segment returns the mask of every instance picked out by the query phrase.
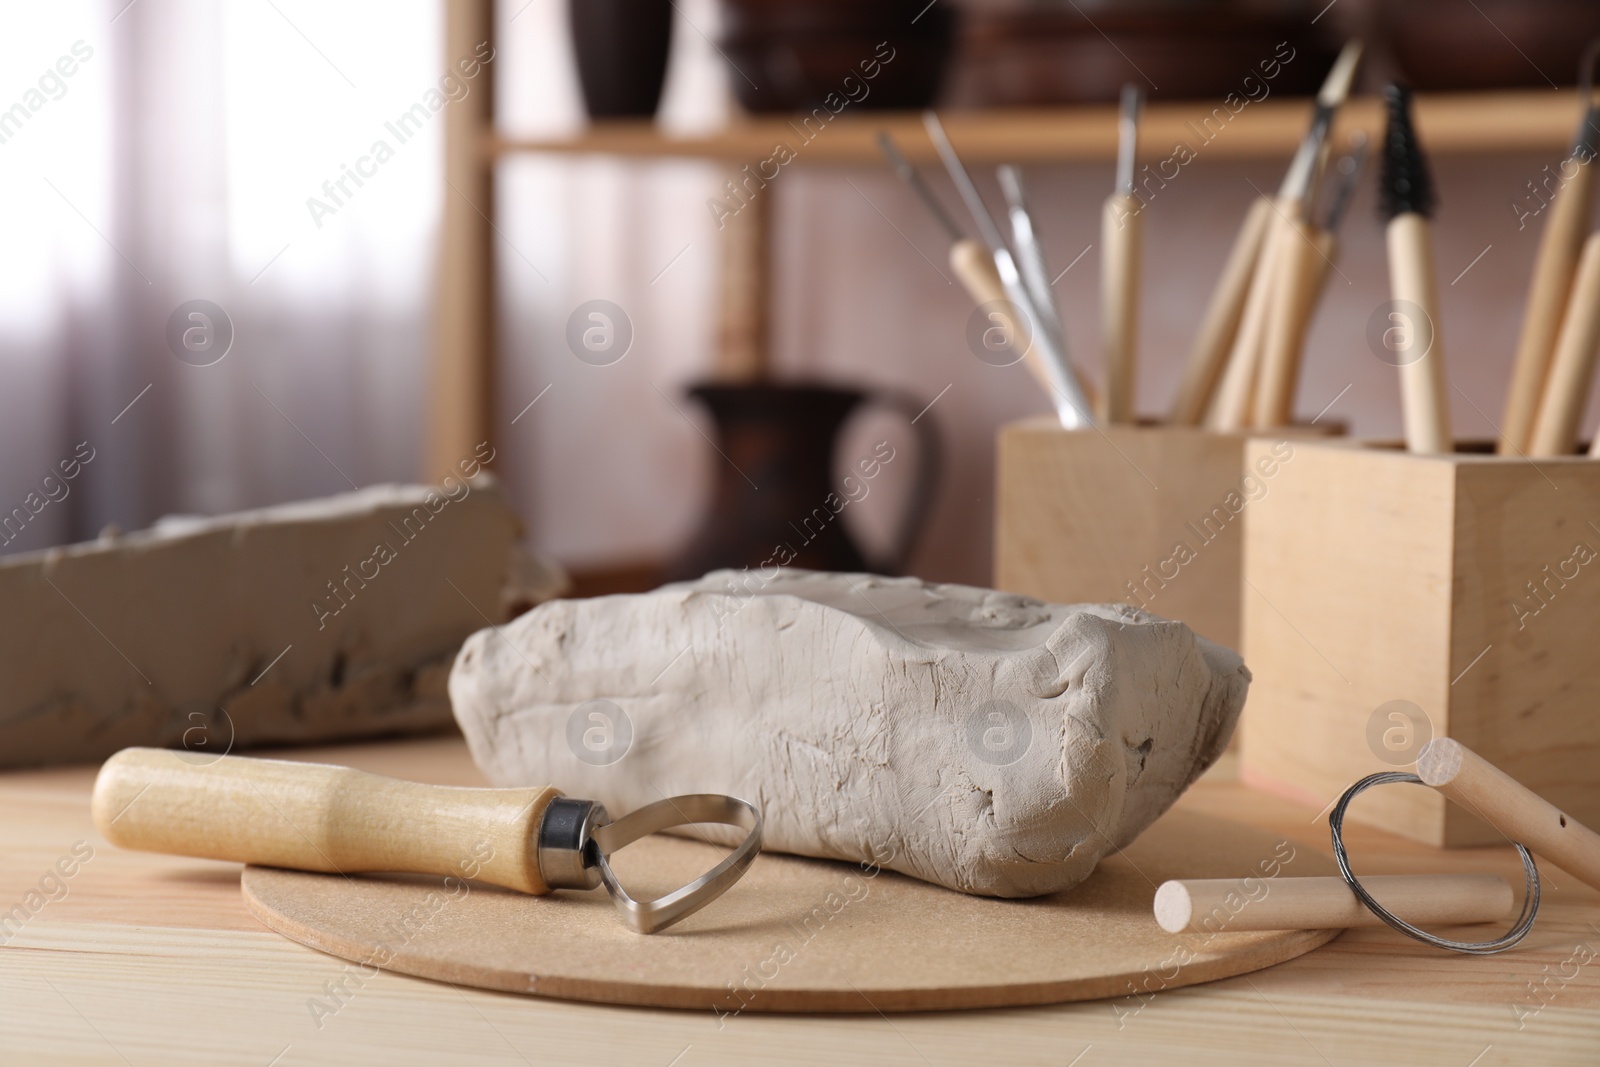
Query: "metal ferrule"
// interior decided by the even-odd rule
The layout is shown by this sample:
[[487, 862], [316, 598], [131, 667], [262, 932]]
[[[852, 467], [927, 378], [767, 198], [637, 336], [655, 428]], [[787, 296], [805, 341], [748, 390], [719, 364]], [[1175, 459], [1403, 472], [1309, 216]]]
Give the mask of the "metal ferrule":
[[1143, 105], [1143, 94], [1137, 85], [1128, 84], [1122, 88], [1118, 123], [1119, 139], [1116, 172], [1116, 191], [1125, 196], [1133, 196], [1135, 192], [1135, 168], [1140, 117]]
[[561, 796], [552, 800], [547, 807], [537, 834], [536, 853], [540, 875], [550, 889], [592, 889], [600, 886], [599, 853], [592, 840], [595, 830], [611, 821], [605, 807], [593, 801]]

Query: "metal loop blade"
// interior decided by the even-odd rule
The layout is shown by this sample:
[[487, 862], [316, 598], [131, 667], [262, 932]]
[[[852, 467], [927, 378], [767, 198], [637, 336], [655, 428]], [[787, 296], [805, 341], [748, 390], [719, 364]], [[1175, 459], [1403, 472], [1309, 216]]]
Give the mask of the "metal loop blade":
[[[716, 899], [742, 877], [760, 849], [763, 820], [760, 812], [748, 802], [720, 794], [692, 794], [665, 799], [645, 806], [616, 821], [600, 826], [592, 833], [599, 852], [597, 864], [602, 882], [625, 919], [638, 932], [648, 934], [665, 929]], [[749, 830], [746, 836], [735, 849], [707, 873], [680, 888], [649, 901], [636, 901], [622, 888], [606, 859], [609, 855], [646, 836], [668, 828], [705, 823], [732, 825]]]

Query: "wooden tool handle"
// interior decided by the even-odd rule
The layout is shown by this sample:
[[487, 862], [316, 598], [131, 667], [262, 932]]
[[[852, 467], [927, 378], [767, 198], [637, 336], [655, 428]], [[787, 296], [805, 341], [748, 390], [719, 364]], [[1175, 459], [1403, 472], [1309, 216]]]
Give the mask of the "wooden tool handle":
[[956, 241], [951, 247], [949, 255], [950, 266], [974, 302], [979, 305], [995, 301], [1007, 301], [1008, 299], [990, 253], [978, 242], [969, 238]]
[[[950, 266], [974, 302], [979, 306], [996, 302], [1013, 307], [995, 266], [992, 255], [982, 244], [969, 238], [956, 241], [951, 247], [949, 255]], [[1038, 346], [1031, 346], [1023, 358], [1028, 370], [1049, 396], [1052, 392], [1051, 383], [1041, 361], [1041, 353]], [[1025, 314], [1024, 309], [1013, 308], [1013, 315]], [[1032, 328], [1037, 329], [1039, 324], [1032, 324]]]
[[1137, 333], [1142, 235], [1142, 203], [1135, 197], [1114, 192], [1105, 203], [1102, 216], [1101, 307], [1106, 374], [1102, 405], [1102, 419], [1108, 423], [1130, 423], [1135, 421], [1135, 397], [1137, 370]]
[[1417, 759], [1417, 773], [1423, 782], [1491, 824], [1512, 841], [1521, 843], [1590, 886], [1600, 890], [1600, 835], [1578, 822], [1457, 741], [1449, 738], [1434, 738], [1423, 747]]
[[[1431, 225], [1423, 215], [1407, 212], [1389, 221], [1386, 233], [1392, 299], [1407, 302], [1423, 310], [1428, 319], [1411, 323], [1413, 345], [1427, 347], [1421, 356], [1414, 354], [1399, 368], [1405, 431], [1408, 451], [1425, 454], [1450, 453], [1454, 450], [1436, 291]], [[1425, 339], [1420, 331], [1430, 332]]]
[[1592, 384], [1597, 349], [1600, 345], [1600, 234], [1594, 234], [1586, 242], [1569, 298], [1534, 430], [1527, 451], [1530, 456], [1559, 456], [1573, 453]]
[[[949, 264], [974, 302], [980, 306], [997, 301], [1012, 306], [996, 268], [991, 253], [980, 243], [969, 238], [957, 241], [950, 247]], [[1048, 396], [1054, 396], [1055, 391], [1043, 362], [1043, 347], [1032, 343], [1023, 358], [1028, 370]], [[1097, 399], [1092, 384], [1077, 374], [1077, 380], [1090, 404], [1094, 405]], [[1069, 367], [1069, 372], [1076, 374], [1075, 369]], [[1023, 309], [1016, 309], [1016, 313], [1023, 313]]]
[[1285, 205], [1275, 204], [1269, 207], [1272, 213], [1252, 278], [1241, 321], [1213, 402], [1206, 418], [1206, 425], [1214, 431], [1241, 431], [1249, 424], [1262, 345], [1279, 278], [1279, 257], [1284, 246], [1279, 233], [1294, 214], [1279, 215]]
[[[1341, 877], [1282, 877], [1270, 879], [1218, 879], [1167, 881], [1158, 888], [1154, 904], [1155, 919], [1165, 931], [1206, 933], [1283, 930], [1306, 930], [1381, 926], [1384, 921], [1365, 907]], [[1498, 921], [1508, 917], [1514, 900], [1511, 887], [1503, 878], [1487, 874], [1464, 875], [1411, 875], [1362, 877], [1361, 883], [1384, 908], [1418, 926], [1451, 925]]]
[[537, 865], [536, 835], [548, 803], [560, 794], [552, 788], [494, 789], [433, 786], [401, 781], [338, 766], [225, 756], [215, 758], [163, 749], [129, 748], [112, 757], [102, 766], [93, 791], [92, 812], [96, 827], [109, 842], [120, 847], [253, 864], [326, 872], [398, 871], [467, 877], [534, 894], [549, 892]]
[[1536, 256], [1501, 427], [1500, 454], [1519, 455], [1529, 447], [1556, 342], [1571, 290], [1572, 279], [1588, 227], [1595, 161], [1578, 164], [1574, 176], [1553, 196]]
[[1290, 425], [1302, 358], [1304, 341], [1335, 247], [1334, 235], [1307, 223], [1291, 222], [1280, 228], [1278, 239], [1283, 242], [1278, 259], [1280, 277], [1268, 320], [1257, 377], [1252, 423], [1257, 430]]
[[1225, 367], [1243, 316], [1255, 269], [1273, 213], [1271, 200], [1259, 196], [1251, 205], [1226, 261], [1207, 307], [1174, 400], [1170, 420], [1175, 425], [1199, 425], [1209, 406]]

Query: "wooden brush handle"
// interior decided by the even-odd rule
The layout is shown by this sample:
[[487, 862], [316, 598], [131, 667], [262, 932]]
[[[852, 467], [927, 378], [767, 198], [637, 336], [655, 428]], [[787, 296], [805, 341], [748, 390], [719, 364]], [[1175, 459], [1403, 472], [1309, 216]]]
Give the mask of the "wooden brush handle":
[[1513, 842], [1519, 842], [1596, 890], [1600, 888], [1600, 835], [1567, 815], [1453, 738], [1434, 738], [1421, 749], [1416, 764], [1417, 775], [1426, 784], [1484, 820]]
[[1530, 456], [1559, 456], [1573, 453], [1592, 384], [1597, 347], [1600, 343], [1600, 234], [1594, 234], [1585, 244], [1570, 294], [1534, 430], [1527, 451]]
[[1573, 178], [1553, 195], [1536, 256], [1501, 427], [1500, 454], [1517, 455], [1529, 448], [1577, 263], [1588, 227], [1596, 161], [1579, 164]]
[[1283, 244], [1278, 257], [1279, 278], [1267, 325], [1257, 377], [1251, 425], [1260, 430], [1291, 424], [1305, 337], [1335, 249], [1333, 235], [1311, 224], [1292, 222], [1279, 229], [1279, 239]]
[[[1282, 877], [1272, 878], [1182, 880], [1164, 882], [1157, 890], [1153, 909], [1158, 922], [1165, 931], [1207, 933], [1253, 931], [1329, 929], [1384, 926], [1380, 918], [1364, 906], [1341, 877]], [[1514, 900], [1510, 885], [1502, 878], [1491, 874], [1445, 875], [1362, 876], [1361, 883], [1384, 908], [1420, 927], [1500, 921], [1508, 917]]]
[[[1388, 222], [1386, 237], [1392, 298], [1416, 305], [1428, 316], [1427, 328], [1431, 331], [1431, 342], [1426, 352], [1399, 367], [1405, 431], [1408, 451], [1421, 454], [1453, 453], [1449, 400], [1437, 303], [1431, 224], [1420, 214], [1404, 213]], [[1423, 328], [1423, 323], [1412, 323], [1413, 331]], [[1414, 333], [1413, 344], [1423, 343]]]
[[1101, 418], [1108, 423], [1132, 423], [1135, 419], [1138, 300], [1142, 237], [1142, 203], [1131, 195], [1114, 194], [1106, 200], [1103, 210], [1101, 271], [1102, 325], [1106, 371]]
[[547, 805], [560, 794], [552, 788], [498, 789], [431, 786], [392, 779], [339, 766], [226, 756], [212, 758], [173, 750], [129, 748], [112, 757], [102, 766], [93, 791], [92, 812], [97, 829], [112, 844], [125, 848], [303, 870], [331, 872], [398, 871], [467, 877], [537, 895], [549, 891], [537, 865], [536, 836]]
[[1175, 425], [1199, 425], [1204, 417], [1225, 367], [1243, 316], [1255, 269], [1273, 214], [1270, 198], [1258, 197], [1250, 206], [1209, 302], [1178, 388], [1169, 419]]

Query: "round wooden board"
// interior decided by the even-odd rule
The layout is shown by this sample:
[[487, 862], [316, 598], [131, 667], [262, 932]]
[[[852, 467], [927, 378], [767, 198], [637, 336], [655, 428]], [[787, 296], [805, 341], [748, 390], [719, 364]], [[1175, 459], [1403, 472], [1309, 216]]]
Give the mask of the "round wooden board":
[[[478, 987], [595, 1002], [719, 1011], [874, 1012], [1031, 1005], [1151, 993], [1254, 971], [1298, 956], [1328, 942], [1338, 931], [1170, 935], [1151, 916], [1156, 885], [1169, 878], [1256, 877], [1251, 893], [1270, 892], [1271, 876], [1325, 875], [1335, 871], [1331, 860], [1260, 830], [1177, 810], [1166, 815], [1127, 849], [1104, 860], [1088, 881], [1066, 893], [1019, 902], [968, 896], [885, 871], [874, 874], [855, 865], [764, 853], [727, 895], [667, 931], [645, 937], [626, 928], [603, 891], [534, 897], [486, 886], [409, 875], [346, 876], [249, 867], [241, 884], [248, 908], [269, 927], [294, 940], [347, 960], [356, 976], [370, 978], [373, 967]], [[656, 835], [616, 855], [619, 876], [640, 896], [668, 890], [712, 866], [723, 850], [698, 841]]]

